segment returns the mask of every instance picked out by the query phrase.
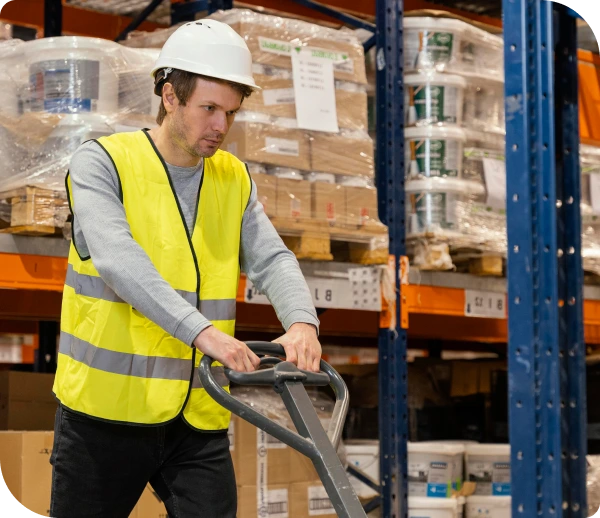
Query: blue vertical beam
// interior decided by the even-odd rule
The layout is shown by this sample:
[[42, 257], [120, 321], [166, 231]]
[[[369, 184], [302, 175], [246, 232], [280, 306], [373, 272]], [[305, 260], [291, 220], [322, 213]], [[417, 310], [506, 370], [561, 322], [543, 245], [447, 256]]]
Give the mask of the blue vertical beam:
[[585, 451], [584, 351], [581, 302], [582, 287], [579, 200], [577, 105], [577, 72], [575, 58], [575, 26], [566, 20], [565, 10], [541, 0], [504, 0], [507, 151], [508, 293], [509, 301], [509, 401], [513, 491], [513, 516], [578, 516], [585, 505], [585, 476], [583, 455]]
[[400, 273], [398, 269], [399, 258], [405, 254], [405, 222], [403, 101], [403, 34], [402, 30], [403, 0], [376, 0], [376, 64], [377, 70], [376, 111], [377, 125], [376, 168], [379, 199], [379, 215], [389, 227], [390, 253], [396, 257], [396, 326], [395, 330], [381, 329], [379, 336], [379, 387], [380, 466], [382, 516], [388, 518], [407, 518], [407, 453], [408, 423], [407, 392], [408, 388], [406, 354], [407, 340], [406, 331], [400, 327]]
[[562, 203], [558, 213], [560, 245], [560, 274], [563, 280], [561, 298], [565, 302], [561, 307], [561, 347], [559, 353], [562, 385], [561, 390], [561, 408], [563, 412], [563, 435], [561, 456], [563, 463], [563, 511], [574, 518], [586, 518], [586, 463], [585, 459], [587, 447], [586, 428], [587, 419], [586, 412], [585, 351], [583, 328], [583, 277], [581, 257], [580, 170], [579, 151], [577, 41], [576, 21], [571, 10], [561, 5], [555, 5], [556, 31], [555, 55], [556, 59], [556, 137], [557, 179]]
[[554, 157], [554, 128], [552, 6], [550, 0], [504, 0], [506, 93], [507, 213], [508, 244], [509, 348], [509, 407], [514, 516], [535, 516], [562, 512], [562, 481], [555, 468], [560, 462], [560, 403], [555, 397], [561, 388], [557, 374], [559, 337], [558, 314], [558, 278], [556, 221], [556, 173]]

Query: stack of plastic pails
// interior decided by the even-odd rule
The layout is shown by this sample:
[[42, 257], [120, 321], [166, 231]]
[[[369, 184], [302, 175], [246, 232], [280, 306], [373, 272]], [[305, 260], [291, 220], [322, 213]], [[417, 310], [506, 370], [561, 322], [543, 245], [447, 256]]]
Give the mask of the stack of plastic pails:
[[98, 38], [78, 37], [58, 37], [34, 40], [23, 45], [23, 56], [29, 79], [28, 95], [24, 102], [24, 111], [34, 114], [42, 124], [46, 114], [48, 122], [52, 120], [51, 115], [59, 115], [60, 121], [44, 145], [42, 154], [46, 159], [70, 153], [83, 141], [112, 133], [112, 129], [108, 123], [119, 111], [119, 75], [126, 67], [119, 44]]
[[471, 496], [467, 497], [465, 518], [511, 518], [511, 473], [510, 444], [467, 444], [465, 450], [465, 466], [466, 480], [475, 483], [475, 493]]
[[[410, 17], [404, 20], [406, 144], [405, 148], [407, 212], [407, 235], [415, 237], [463, 237], [470, 212], [470, 203], [485, 196], [485, 188], [481, 178], [474, 178], [463, 174], [464, 149], [467, 141], [465, 125], [480, 121], [479, 129], [502, 126], [504, 118], [502, 94], [496, 99], [502, 68], [502, 40], [462, 21], [448, 18]], [[479, 86], [481, 78], [492, 77], [491, 87], [483, 89]], [[490, 69], [498, 70], [498, 74], [485, 72]]]

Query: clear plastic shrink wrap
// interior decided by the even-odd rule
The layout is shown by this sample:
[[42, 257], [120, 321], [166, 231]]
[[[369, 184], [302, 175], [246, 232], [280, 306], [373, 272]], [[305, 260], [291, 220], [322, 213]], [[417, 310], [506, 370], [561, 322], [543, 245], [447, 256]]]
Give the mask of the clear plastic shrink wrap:
[[501, 38], [461, 20], [431, 16], [417, 16], [404, 19], [406, 130], [405, 163], [407, 222], [407, 236], [413, 246], [413, 263], [423, 268], [449, 269], [453, 267], [450, 250], [469, 249], [475, 252], [506, 253], [506, 220], [504, 212], [505, 194], [503, 59], [503, 43]]
[[25, 42], [10, 40], [0, 43], [0, 152], [3, 166], [0, 170], [0, 228], [11, 227], [10, 231], [34, 234], [52, 234], [65, 225], [69, 212], [65, 189], [65, 177], [73, 153], [82, 142], [120, 131], [153, 126], [160, 99], [153, 94], [153, 81], [149, 73], [159, 52], [154, 49], [131, 49], [107, 40], [82, 37], [58, 37]]
[[[249, 170], [258, 187], [258, 195], [268, 215], [279, 220], [278, 230], [291, 221], [311, 229], [316, 225], [324, 225], [335, 231], [386, 233], [377, 216], [377, 194], [373, 184], [374, 172], [374, 155], [373, 140], [368, 136], [367, 89], [363, 47], [351, 31], [340, 31], [301, 21], [256, 13], [248, 10], [235, 9], [216, 13], [210, 17], [229, 24], [244, 38], [252, 53], [254, 78], [261, 89], [245, 101], [222, 147], [250, 165]], [[298, 121], [292, 52], [308, 49], [320, 58], [333, 61], [333, 85], [338, 131], [316, 131], [302, 128]], [[387, 239], [374, 239], [369, 243], [374, 249], [387, 248]], [[352, 234], [343, 238], [352, 241]]]
[[581, 177], [581, 203], [582, 225], [582, 259], [584, 271], [600, 275], [600, 200], [597, 193], [600, 185], [600, 148], [581, 144], [580, 151]]
[[[274, 392], [272, 388], [262, 388], [234, 385], [231, 390], [231, 394], [236, 398], [270, 419], [275, 421], [293, 431], [297, 431], [283, 402], [280, 396]], [[308, 393], [319, 418], [325, 430], [328, 430], [335, 404], [333, 400], [322, 392], [314, 390], [309, 390]], [[338, 454], [345, 465], [346, 463], [346, 457], [344, 444], [341, 440], [338, 449]]]

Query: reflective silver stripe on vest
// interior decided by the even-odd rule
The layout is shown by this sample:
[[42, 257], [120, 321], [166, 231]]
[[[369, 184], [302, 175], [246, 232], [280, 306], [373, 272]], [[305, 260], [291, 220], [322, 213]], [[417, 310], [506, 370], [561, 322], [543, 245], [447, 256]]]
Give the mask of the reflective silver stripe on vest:
[[219, 299], [215, 300], [200, 300], [200, 313], [210, 321], [221, 320], [235, 320], [236, 316], [236, 299]]
[[[77, 294], [90, 297], [117, 303], [125, 303], [100, 277], [77, 273], [69, 263], [65, 283], [74, 289]], [[212, 321], [227, 320], [234, 320], [236, 316], [236, 299], [218, 299], [216, 300], [200, 300], [200, 311], [207, 319]], [[182, 298], [195, 307], [197, 298], [196, 293], [183, 290], [175, 290]]]
[[[103, 349], [61, 330], [59, 352], [91, 368], [111, 373], [143, 378], [185, 381], [190, 381], [191, 360], [163, 357], [146, 356]], [[214, 367], [213, 372], [216, 380], [222, 386], [227, 386], [229, 382], [225, 376], [223, 367]], [[195, 369], [192, 388], [203, 388]]]

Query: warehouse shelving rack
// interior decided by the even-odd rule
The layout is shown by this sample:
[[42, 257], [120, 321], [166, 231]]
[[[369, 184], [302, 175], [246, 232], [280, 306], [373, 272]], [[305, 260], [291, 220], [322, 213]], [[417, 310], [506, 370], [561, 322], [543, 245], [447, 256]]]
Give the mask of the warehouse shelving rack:
[[[402, 0], [377, 0], [375, 37], [366, 46], [376, 44], [377, 82], [377, 180], [380, 196], [380, 216], [390, 229], [390, 247], [397, 299], [395, 306], [378, 311], [355, 311], [351, 320], [343, 310], [333, 309], [322, 315], [324, 327], [332, 334], [352, 333], [373, 340], [378, 335], [380, 379], [381, 504], [384, 517], [407, 517], [407, 337], [491, 344], [508, 344], [509, 361], [513, 497], [513, 517], [568, 516], [585, 516], [585, 344], [600, 344], [600, 287], [582, 286], [579, 204], [577, 67], [587, 89], [579, 89], [583, 105], [580, 116], [583, 141], [600, 142], [600, 132], [595, 128], [594, 101], [599, 95], [596, 72], [600, 58], [576, 51], [575, 22], [567, 8], [540, 0], [504, 0], [507, 117], [508, 225], [509, 238], [508, 287], [504, 280], [438, 272], [405, 271], [404, 198]], [[62, 286], [66, 269], [66, 243], [59, 240], [0, 235], [0, 287], [15, 297], [0, 297], [0, 316], [19, 319], [8, 326], [0, 320], [0, 331], [34, 331], [40, 337], [36, 370], [51, 369]], [[509, 317], [475, 318], [464, 315], [468, 297], [474, 292], [506, 297]], [[238, 297], [238, 315], [258, 319], [256, 330], [277, 326], [271, 311], [258, 300], [247, 300], [244, 279]], [[74, 28], [70, 8], [52, 0], [44, 0], [56, 12], [47, 34]], [[227, 0], [210, 4], [204, 0], [173, 5], [180, 20], [200, 9], [232, 7]], [[141, 29], [156, 28], [141, 19], [113, 19], [112, 35], [137, 26]], [[310, 0], [301, 0], [302, 7], [316, 7]], [[42, 0], [25, 0], [30, 4], [41, 8]], [[329, 270], [332, 279], [340, 274], [334, 266]], [[332, 18], [337, 12], [319, 7]], [[42, 322], [39, 330], [29, 322]], [[64, 24], [55, 18], [63, 12]]]

